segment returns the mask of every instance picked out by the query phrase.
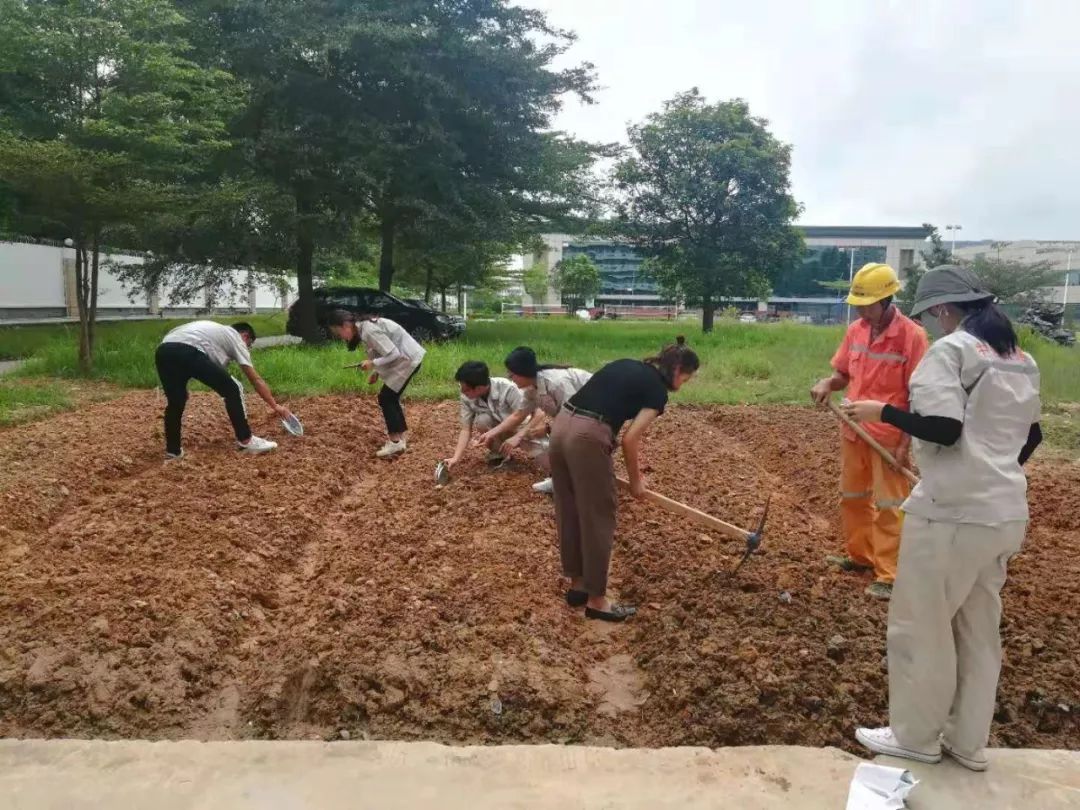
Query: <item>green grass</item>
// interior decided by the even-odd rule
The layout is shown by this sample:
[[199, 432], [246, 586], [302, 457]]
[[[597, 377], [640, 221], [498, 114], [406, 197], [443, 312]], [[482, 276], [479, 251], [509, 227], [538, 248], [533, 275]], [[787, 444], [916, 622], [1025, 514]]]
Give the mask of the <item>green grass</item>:
[[[78, 324], [63, 323], [0, 327], [0, 360], [48, 357], [55, 365], [48, 368], [48, 373], [74, 374], [78, 333]], [[171, 328], [194, 318], [127, 321], [102, 321], [97, 326], [97, 342], [101, 351], [112, 352], [127, 348], [134, 352], [143, 353], [146, 346], [154, 346]], [[243, 320], [251, 323], [259, 335], [279, 335], [285, 332], [285, 313], [269, 315], [240, 315], [210, 318], [225, 323], [230, 323]]]
[[[760, 325], [720, 324], [711, 336], [694, 335], [693, 324], [627, 323], [588, 323], [560, 320], [472, 323], [462, 339], [430, 347], [421, 372], [409, 388], [411, 397], [434, 399], [456, 397], [453, 373], [465, 360], [485, 360], [496, 374], [506, 374], [502, 362], [508, 351], [519, 345], [531, 345], [542, 362], [560, 363], [594, 370], [608, 361], [622, 357], [646, 357], [673, 340], [677, 333], [687, 331], [688, 342], [700, 353], [703, 364], [699, 378], [678, 394], [678, 401], [693, 403], [739, 403], [807, 401], [809, 386], [827, 370], [827, 365], [840, 334], [838, 329], [814, 329], [797, 325]], [[367, 375], [341, 367], [362, 358], [338, 346], [324, 348], [288, 347], [261, 353], [255, 363], [276, 391], [295, 394], [365, 390]]]
[[[701, 335], [695, 323], [587, 322], [563, 319], [472, 322], [463, 338], [430, 347], [424, 367], [410, 388], [410, 396], [427, 399], [454, 398], [458, 393], [452, 377], [460, 363], [474, 358], [486, 361], [495, 373], [504, 373], [502, 360], [514, 346], [532, 345], [542, 362], [563, 363], [592, 370], [617, 357], [647, 357], [682, 331], [703, 359], [698, 378], [676, 395], [676, 401], [688, 403], [805, 403], [810, 385], [828, 371], [828, 363], [842, 335], [842, 328], [789, 324], [740, 324], [721, 320], [712, 335]], [[341, 368], [362, 358], [362, 353], [349, 354], [341, 344], [323, 347], [284, 347], [255, 353], [256, 366], [278, 395], [305, 395], [369, 390], [364, 373]], [[152, 359], [155, 345], [174, 322], [102, 323], [94, 377], [123, 387], [150, 388], [158, 385]], [[76, 378], [75, 328], [50, 326], [28, 338], [25, 329], [0, 329], [0, 356], [14, 354], [31, 357], [19, 377]], [[1080, 401], [1080, 349], [1063, 348], [1024, 334], [1024, 343], [1041, 365], [1043, 398], [1048, 405]], [[283, 333], [283, 316], [251, 317], [259, 334]]]
[[0, 381], [0, 425], [5, 426], [31, 420], [50, 413], [71, 408], [73, 401], [66, 387], [61, 383], [50, 381], [36, 381], [30, 382]]
[[9, 378], [0, 378], [0, 427], [31, 421], [62, 411], [71, 409], [87, 403], [109, 398], [115, 389], [104, 385], [73, 381], [43, 378], [35, 379]]

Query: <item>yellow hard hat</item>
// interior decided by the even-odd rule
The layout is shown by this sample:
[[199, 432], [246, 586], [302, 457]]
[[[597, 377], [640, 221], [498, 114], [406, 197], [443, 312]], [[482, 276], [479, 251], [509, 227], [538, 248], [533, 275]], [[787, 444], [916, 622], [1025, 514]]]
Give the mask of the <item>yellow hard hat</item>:
[[855, 306], [868, 306], [895, 294], [900, 291], [901, 286], [895, 270], [887, 264], [877, 263], [867, 263], [855, 274], [846, 303]]

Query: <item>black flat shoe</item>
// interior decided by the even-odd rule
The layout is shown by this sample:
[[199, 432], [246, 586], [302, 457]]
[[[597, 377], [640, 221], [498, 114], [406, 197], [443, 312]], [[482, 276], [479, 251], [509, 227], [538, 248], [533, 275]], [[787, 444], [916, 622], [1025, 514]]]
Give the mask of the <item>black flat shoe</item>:
[[633, 616], [637, 613], [637, 608], [632, 606], [617, 605], [613, 605], [610, 611], [602, 611], [590, 607], [586, 607], [585, 614], [586, 618], [612, 622], [622, 622]]
[[566, 590], [565, 598], [568, 605], [576, 608], [581, 607], [586, 605], [588, 598], [588, 593], [584, 591], [573, 589]]

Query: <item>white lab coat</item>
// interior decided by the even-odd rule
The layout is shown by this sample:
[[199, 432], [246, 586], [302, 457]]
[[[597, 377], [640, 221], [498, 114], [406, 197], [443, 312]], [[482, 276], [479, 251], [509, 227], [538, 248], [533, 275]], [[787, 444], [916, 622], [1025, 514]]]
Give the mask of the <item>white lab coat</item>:
[[396, 392], [400, 392], [413, 373], [420, 365], [426, 353], [424, 349], [407, 331], [394, 321], [383, 318], [378, 318], [360, 322], [361, 340], [364, 345], [368, 357], [385, 385]]

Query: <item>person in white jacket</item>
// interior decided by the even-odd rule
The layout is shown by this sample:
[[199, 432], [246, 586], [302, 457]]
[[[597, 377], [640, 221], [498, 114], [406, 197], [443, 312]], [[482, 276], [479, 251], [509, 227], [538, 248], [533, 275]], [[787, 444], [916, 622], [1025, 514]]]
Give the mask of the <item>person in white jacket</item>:
[[[547, 451], [551, 423], [563, 406], [592, 376], [591, 372], [572, 367], [538, 363], [534, 350], [528, 347], [517, 347], [504, 359], [510, 378], [525, 394], [522, 407], [515, 416], [517, 421], [515, 426], [529, 419], [529, 423], [503, 444], [503, 452], [508, 453], [525, 441], [542, 442], [542, 452], [534, 454], [534, 461], [546, 471], [550, 473], [550, 463]], [[553, 483], [550, 476], [532, 486], [535, 492], [553, 494]]]
[[375, 453], [378, 458], [389, 458], [405, 451], [407, 444], [407, 423], [400, 399], [405, 389], [418, 371], [426, 353], [424, 349], [403, 327], [389, 319], [373, 316], [356, 315], [346, 310], [334, 310], [327, 317], [327, 326], [334, 336], [346, 342], [350, 351], [354, 351], [360, 344], [364, 345], [368, 358], [359, 367], [366, 371], [374, 371], [383, 383], [377, 398], [385, 420], [388, 435], [387, 442]]

